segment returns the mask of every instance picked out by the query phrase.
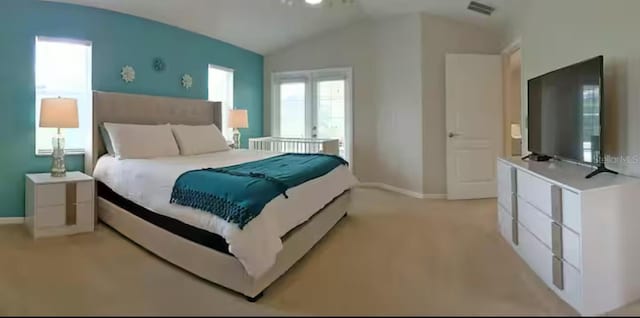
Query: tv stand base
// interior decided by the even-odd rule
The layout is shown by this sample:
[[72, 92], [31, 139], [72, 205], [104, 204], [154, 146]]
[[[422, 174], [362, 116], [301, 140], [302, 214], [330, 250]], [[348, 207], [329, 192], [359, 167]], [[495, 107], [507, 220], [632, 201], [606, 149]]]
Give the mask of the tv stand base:
[[590, 173], [584, 178], [589, 179], [601, 173], [611, 173], [617, 175], [618, 173], [618, 172], [611, 170], [602, 165], [602, 166], [597, 167], [597, 169]]

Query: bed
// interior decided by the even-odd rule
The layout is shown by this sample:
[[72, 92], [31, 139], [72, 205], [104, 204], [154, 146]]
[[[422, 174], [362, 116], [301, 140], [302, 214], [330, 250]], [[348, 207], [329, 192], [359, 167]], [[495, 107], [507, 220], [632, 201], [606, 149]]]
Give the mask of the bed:
[[198, 100], [102, 92], [93, 92], [93, 122], [91, 142], [87, 146], [85, 161], [86, 172], [95, 176], [98, 184], [96, 206], [100, 220], [131, 240], [158, 256], [200, 277], [244, 295], [251, 301], [257, 300], [265, 289], [299, 260], [346, 215], [350, 197], [349, 187], [356, 181], [346, 167], [337, 168], [324, 176], [307, 182], [289, 190], [289, 199], [277, 198], [267, 204], [261, 213], [241, 230], [202, 211], [169, 203], [171, 182], [182, 172], [207, 167], [219, 167], [271, 157], [274, 153], [234, 150], [217, 153], [180, 157], [155, 158], [151, 160], [119, 160], [107, 155], [99, 131], [100, 123], [152, 124], [221, 125], [221, 108], [219, 103]]

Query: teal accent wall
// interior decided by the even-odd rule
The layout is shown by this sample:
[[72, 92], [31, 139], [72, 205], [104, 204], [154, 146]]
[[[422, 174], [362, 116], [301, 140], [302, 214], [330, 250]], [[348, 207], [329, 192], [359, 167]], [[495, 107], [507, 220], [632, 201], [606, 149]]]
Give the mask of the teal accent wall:
[[[0, 217], [20, 217], [24, 215], [24, 173], [47, 172], [50, 167], [50, 157], [35, 156], [35, 88], [34, 49], [36, 36], [64, 37], [92, 41], [93, 63], [92, 84], [94, 90], [203, 99], [208, 98], [207, 77], [209, 63], [234, 69], [234, 102], [236, 107], [249, 110], [249, 129], [242, 130], [243, 144], [247, 145], [246, 138], [261, 136], [263, 112], [263, 56], [208, 37], [164, 24], [115, 12], [73, 5], [27, 0], [0, 0]], [[126, 84], [120, 79], [120, 71], [123, 65], [132, 65], [136, 70], [136, 81]], [[67, 156], [67, 170], [83, 170], [83, 156]], [[160, 73], [153, 71], [152, 59], [157, 56], [163, 57], [167, 69]], [[183, 73], [190, 73], [194, 80], [193, 87], [188, 91], [179, 84]]]

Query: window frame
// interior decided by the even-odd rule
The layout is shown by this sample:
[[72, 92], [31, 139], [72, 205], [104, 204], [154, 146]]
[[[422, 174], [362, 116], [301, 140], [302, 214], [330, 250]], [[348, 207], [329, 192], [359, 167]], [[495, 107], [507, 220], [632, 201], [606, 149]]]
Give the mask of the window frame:
[[[235, 70], [231, 68], [213, 64], [208, 64], [207, 73], [207, 86], [208, 94], [207, 99], [210, 101], [217, 101], [212, 99], [211, 94], [210, 79], [211, 81], [210, 72], [212, 68], [219, 71], [223, 71], [231, 74], [231, 79], [230, 92], [228, 86], [226, 94], [230, 101], [227, 102], [230, 103], [229, 108], [225, 108], [224, 101], [219, 101], [223, 103], [223, 107], [221, 110], [222, 114], [221, 122], [221, 126], [224, 126], [225, 120], [229, 115], [229, 111], [235, 109]], [[221, 131], [224, 137], [230, 141], [232, 137], [232, 130], [228, 127], [218, 127]]]
[[[353, 150], [354, 146], [353, 133], [354, 122], [353, 117], [353, 105], [354, 101], [353, 82], [353, 67], [336, 67], [334, 68], [313, 69], [277, 72], [271, 72], [270, 93], [270, 105], [269, 109], [270, 123], [269, 135], [274, 136], [280, 136], [280, 111], [279, 107], [280, 99], [280, 84], [294, 82], [305, 82], [306, 86], [306, 104], [305, 106], [307, 123], [312, 123], [317, 117], [317, 107], [312, 105], [315, 103], [316, 87], [317, 82], [327, 80], [345, 80], [345, 154], [346, 158], [350, 163], [350, 169], [354, 168], [353, 157]], [[312, 135], [311, 127], [306, 127], [307, 137]]]
[[[38, 95], [44, 93], [37, 87], [37, 50], [38, 42], [63, 43], [69, 44], [82, 45], [88, 47], [87, 64], [88, 91], [87, 93], [89, 98], [89, 113], [92, 114], [91, 95], [92, 91], [93, 59], [93, 42], [88, 40], [60, 37], [41, 36], [39, 35], [35, 37], [34, 46], [34, 98], [35, 110], [34, 115], [38, 113], [38, 109], [41, 105], [38, 104]], [[53, 152], [53, 147], [46, 149], [38, 149], [37, 136], [39, 128], [39, 118], [35, 117], [34, 147], [35, 156], [50, 156]], [[65, 143], [65, 155], [85, 155], [85, 150], [84, 146], [79, 148], [67, 148]], [[83, 117], [79, 118], [79, 122], [82, 123]], [[76, 94], [78, 92], [71, 92], [72, 94]], [[44, 92], [47, 93], [46, 89]]]

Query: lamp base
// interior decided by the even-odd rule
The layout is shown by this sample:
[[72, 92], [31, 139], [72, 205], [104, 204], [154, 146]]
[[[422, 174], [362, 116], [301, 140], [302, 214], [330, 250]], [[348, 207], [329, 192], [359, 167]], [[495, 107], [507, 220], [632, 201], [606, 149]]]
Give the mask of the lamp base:
[[240, 139], [241, 135], [239, 130], [236, 128], [237, 129], [233, 129], [233, 137], [234, 149], [240, 149]]
[[52, 138], [52, 142], [53, 148], [52, 156], [51, 177], [62, 177], [66, 176], [66, 169], [64, 155], [65, 140], [63, 135], [60, 133], [60, 129], [58, 129], [58, 134]]
[[59, 171], [56, 172], [52, 171], [51, 174], [52, 177], [65, 177], [66, 175], [66, 171], [59, 172]]

